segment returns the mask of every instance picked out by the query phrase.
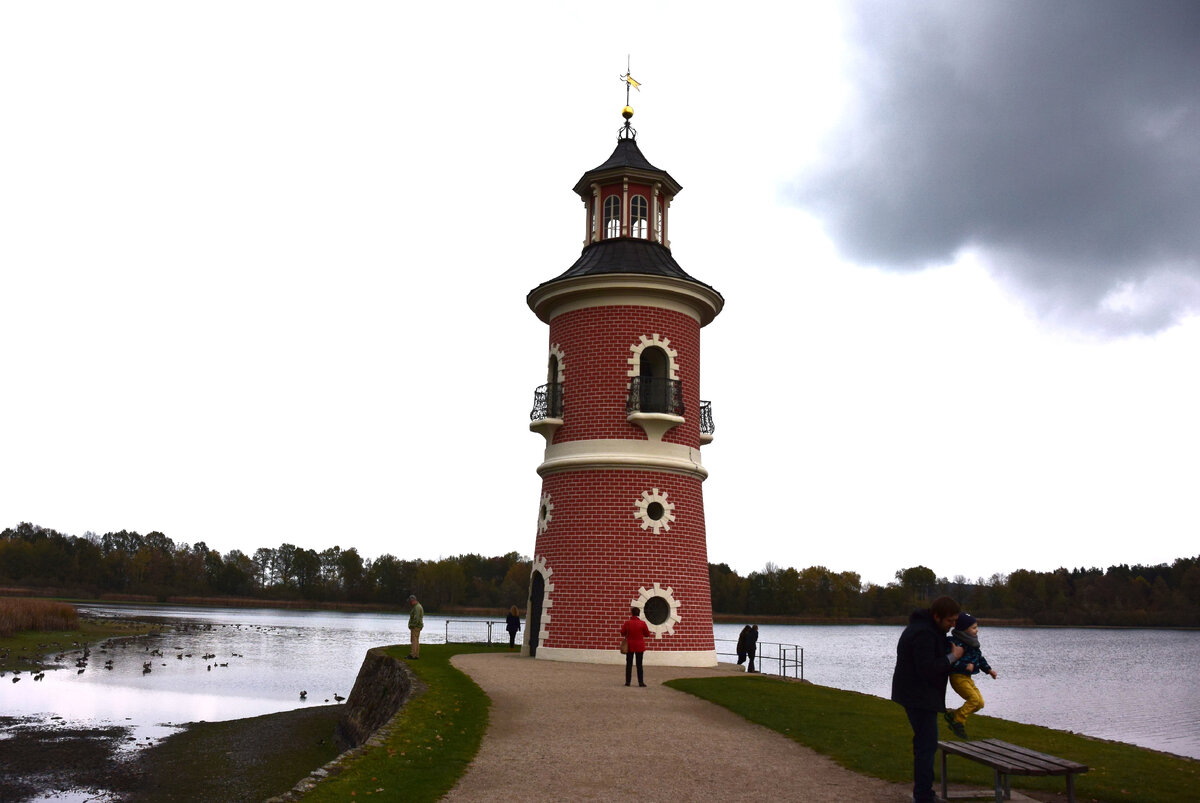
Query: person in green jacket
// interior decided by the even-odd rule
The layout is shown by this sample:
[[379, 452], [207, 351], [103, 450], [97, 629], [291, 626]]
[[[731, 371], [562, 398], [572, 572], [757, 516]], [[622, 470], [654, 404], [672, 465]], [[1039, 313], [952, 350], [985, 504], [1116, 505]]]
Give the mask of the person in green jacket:
[[420, 633], [423, 627], [423, 607], [414, 595], [410, 595], [408, 601], [411, 607], [409, 622], [409, 626], [411, 637], [410, 655], [406, 656], [410, 659], [419, 659]]

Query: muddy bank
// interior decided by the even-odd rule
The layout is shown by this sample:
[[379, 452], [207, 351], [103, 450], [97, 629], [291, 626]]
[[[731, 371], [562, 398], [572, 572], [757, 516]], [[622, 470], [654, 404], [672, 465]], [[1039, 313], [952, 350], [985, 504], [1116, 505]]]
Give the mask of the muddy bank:
[[12, 727], [12, 735], [0, 746], [0, 801], [19, 801], [51, 792], [88, 791], [102, 800], [142, 803], [153, 801], [260, 801], [291, 789], [299, 779], [338, 756], [335, 732], [342, 705], [327, 705], [226, 722], [196, 723], [150, 747], [134, 747], [127, 729], [121, 727], [87, 728], [60, 727], [58, 723], [0, 718], [0, 727]]
[[139, 746], [128, 727], [117, 725], [92, 728], [67, 725], [60, 716], [53, 719], [0, 717], [0, 732], [9, 736], [0, 742], [0, 801], [19, 801], [52, 793], [87, 793], [99, 801], [146, 803], [161, 801], [260, 801], [290, 793], [298, 784], [312, 784], [345, 749], [362, 745], [388, 724], [410, 696], [421, 687], [406, 665], [378, 647], [368, 651], [346, 705], [325, 705], [231, 721], [188, 723], [181, 731], [152, 744]]

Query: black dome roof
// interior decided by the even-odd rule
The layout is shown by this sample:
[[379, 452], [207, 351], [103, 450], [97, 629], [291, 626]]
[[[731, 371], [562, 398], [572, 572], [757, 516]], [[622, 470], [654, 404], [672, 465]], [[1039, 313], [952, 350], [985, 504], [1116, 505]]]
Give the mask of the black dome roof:
[[682, 187], [667, 172], [652, 165], [641, 152], [635, 139], [619, 139], [616, 149], [604, 163], [586, 172], [576, 184], [574, 190], [577, 194], [586, 195], [590, 194], [590, 186], [593, 182], [613, 175], [631, 171], [636, 173], [653, 174], [656, 179], [663, 182], [669, 195], [677, 194]]
[[614, 238], [596, 242], [586, 246], [577, 260], [564, 273], [538, 286], [539, 287], [559, 281], [583, 276], [613, 274], [635, 274], [668, 277], [692, 282], [713, 289], [708, 285], [687, 274], [674, 259], [669, 249], [658, 243], [647, 240], [631, 238]]

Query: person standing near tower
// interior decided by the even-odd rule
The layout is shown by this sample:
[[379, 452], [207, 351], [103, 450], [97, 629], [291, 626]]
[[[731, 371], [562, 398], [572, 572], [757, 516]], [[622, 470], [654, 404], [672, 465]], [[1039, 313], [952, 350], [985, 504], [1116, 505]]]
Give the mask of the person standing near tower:
[[631, 686], [632, 667], [636, 657], [637, 674], [639, 687], [645, 687], [643, 672], [643, 663], [646, 646], [645, 639], [650, 636], [651, 632], [645, 621], [640, 618], [638, 608], [632, 606], [630, 617], [621, 627], [621, 634], [627, 641], [625, 680], [625, 686]]
[[955, 624], [961, 607], [951, 597], [943, 596], [932, 601], [930, 608], [914, 611], [897, 644], [897, 658], [892, 681], [891, 699], [904, 707], [913, 732], [913, 803], [936, 803], [939, 799], [933, 791], [934, 768], [938, 739], [937, 715], [945, 710], [946, 687], [953, 663], [963, 655], [963, 647], [952, 644], [946, 634]]
[[515, 638], [520, 629], [520, 623], [519, 610], [516, 605], [512, 605], [506, 619], [506, 629], [509, 635], [509, 646], [510, 650], [515, 649]]
[[411, 607], [409, 621], [409, 625], [411, 640], [410, 653], [407, 657], [410, 659], [419, 659], [420, 633], [423, 627], [423, 607], [414, 595], [410, 595], [408, 601]]

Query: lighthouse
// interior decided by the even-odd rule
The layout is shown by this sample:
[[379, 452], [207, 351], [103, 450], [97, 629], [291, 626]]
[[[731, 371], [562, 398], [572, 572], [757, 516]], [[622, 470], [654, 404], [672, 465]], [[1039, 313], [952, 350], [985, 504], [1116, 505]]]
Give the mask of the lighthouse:
[[569, 269], [529, 291], [527, 305], [549, 328], [545, 381], [535, 392], [530, 429], [545, 437], [536, 535], [522, 654], [541, 659], [603, 663], [621, 663], [619, 627], [635, 606], [651, 630], [644, 662], [651, 665], [716, 666], [702, 486], [707, 475], [700, 448], [713, 440], [711, 406], [700, 398], [700, 333], [722, 310], [724, 298], [712, 287], [687, 274], [671, 255], [671, 203], [682, 188], [669, 173], [651, 164], [639, 149], [628, 104], [614, 151], [602, 164], [584, 173], [573, 188], [584, 206], [583, 251]]

